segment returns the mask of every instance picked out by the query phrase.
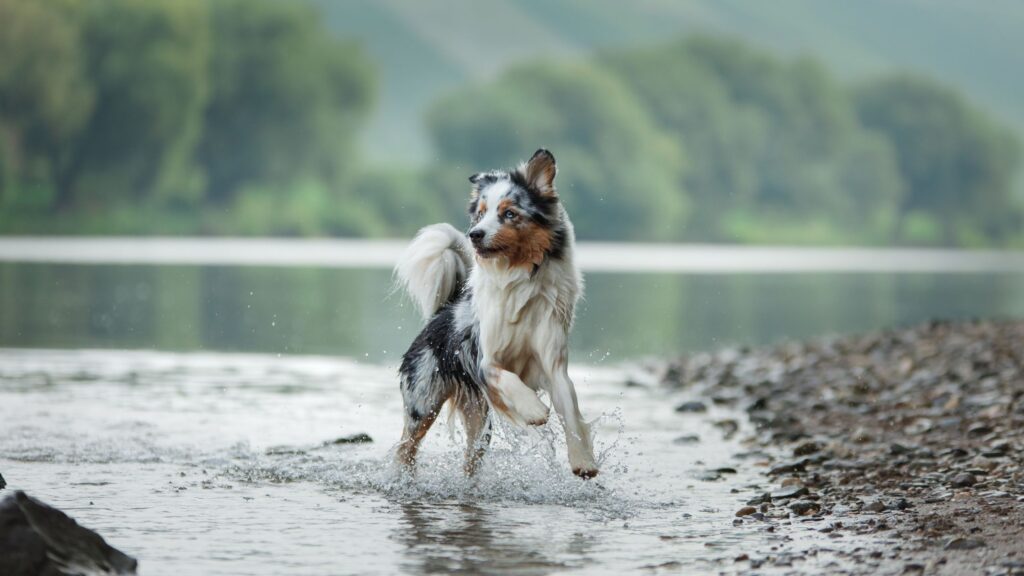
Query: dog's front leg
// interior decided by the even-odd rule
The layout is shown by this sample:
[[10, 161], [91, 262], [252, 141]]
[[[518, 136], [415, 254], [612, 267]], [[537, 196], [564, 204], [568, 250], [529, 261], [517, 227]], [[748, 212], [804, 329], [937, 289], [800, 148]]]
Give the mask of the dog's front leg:
[[530, 425], [542, 425], [547, 422], [548, 414], [548, 408], [538, 397], [535, 391], [528, 387], [516, 374], [492, 364], [484, 369], [484, 375], [492, 405], [513, 420]]
[[569, 377], [567, 371], [564, 367], [554, 369], [551, 375], [551, 396], [553, 407], [560, 416], [562, 420], [566, 438], [569, 462], [574, 474], [585, 479], [592, 478], [598, 474], [598, 468], [594, 457], [589, 427], [583, 419], [578, 407], [578, 402], [573, 383]]

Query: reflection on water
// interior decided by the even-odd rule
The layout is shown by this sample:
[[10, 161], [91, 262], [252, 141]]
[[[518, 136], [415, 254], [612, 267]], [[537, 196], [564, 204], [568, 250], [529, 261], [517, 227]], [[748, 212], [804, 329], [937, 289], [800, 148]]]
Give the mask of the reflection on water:
[[[533, 547], [531, 541], [523, 542], [511, 532], [511, 526], [504, 530], [494, 511], [475, 504], [452, 503], [440, 504], [401, 503], [402, 518], [407, 526], [395, 537], [405, 545], [410, 571], [428, 574], [507, 574], [511, 572], [524, 575], [547, 574], [568, 568], [567, 564], [546, 557], [541, 549]], [[577, 555], [584, 551], [587, 543], [585, 538], [580, 539]]]
[[[391, 276], [387, 270], [296, 268], [20, 264], [0, 263], [0, 346], [241, 351], [340, 355], [375, 361], [392, 361], [408, 344], [421, 324], [413, 308], [391, 293]], [[575, 358], [588, 363], [713, 348], [724, 344], [757, 344], [834, 332], [860, 331], [937, 318], [1024, 315], [1024, 274], [731, 274], [715, 275], [590, 273], [573, 340]]]

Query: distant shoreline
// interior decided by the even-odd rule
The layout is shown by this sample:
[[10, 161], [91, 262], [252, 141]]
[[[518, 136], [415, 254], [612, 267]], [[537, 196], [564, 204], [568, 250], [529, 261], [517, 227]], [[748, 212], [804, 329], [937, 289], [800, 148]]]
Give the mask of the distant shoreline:
[[[722, 274], [855, 273], [1024, 273], [1024, 251], [904, 248], [811, 247], [691, 244], [580, 242], [577, 246], [577, 261], [582, 269], [590, 272]], [[0, 262], [76, 264], [258, 266], [276, 267], [391, 268], [408, 240], [256, 238], [220, 237], [46, 237], [12, 236], [0, 238]]]

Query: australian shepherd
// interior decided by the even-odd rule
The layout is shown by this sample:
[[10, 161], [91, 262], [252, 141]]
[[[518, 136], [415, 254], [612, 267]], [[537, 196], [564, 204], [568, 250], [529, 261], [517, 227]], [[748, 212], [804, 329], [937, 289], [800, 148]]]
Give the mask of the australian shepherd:
[[400, 283], [418, 305], [427, 323], [405, 354], [400, 368], [400, 385], [404, 403], [404, 433], [397, 452], [400, 463], [413, 468], [419, 445], [445, 403], [450, 401], [463, 420], [467, 436], [465, 473], [473, 475], [490, 441], [491, 425], [489, 418], [491, 407], [519, 425], [544, 425], [550, 412], [536, 392], [545, 390], [564, 427], [570, 467], [575, 475], [589, 479], [598, 473], [587, 424], [580, 415], [575, 388], [568, 374], [568, 337], [573, 322], [575, 305], [582, 291], [582, 277], [573, 260], [574, 230], [555, 188], [556, 160], [549, 151], [542, 149], [513, 170], [495, 170], [473, 174], [468, 212], [471, 224], [467, 234], [448, 224], [435, 224], [420, 230], [395, 268]]

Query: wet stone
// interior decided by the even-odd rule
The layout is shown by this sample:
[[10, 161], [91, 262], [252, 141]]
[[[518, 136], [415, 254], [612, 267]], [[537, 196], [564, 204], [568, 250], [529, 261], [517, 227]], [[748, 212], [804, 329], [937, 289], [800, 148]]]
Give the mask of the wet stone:
[[816, 502], [805, 500], [799, 500], [788, 505], [788, 508], [795, 513], [799, 515], [808, 515], [820, 511], [820, 505]]
[[892, 503], [891, 507], [894, 509], [902, 511], [902, 510], [906, 510], [912, 507], [909, 501], [905, 498], [898, 498]]
[[797, 461], [780, 464], [773, 467], [769, 470], [769, 474], [774, 476], [796, 472], [801, 472], [805, 471], [807, 463], [807, 459], [802, 459]]
[[985, 423], [976, 423], [969, 427], [968, 434], [975, 436], [983, 436], [988, 434], [994, 431], [992, 427]]
[[678, 413], [702, 413], [707, 411], [707, 407], [703, 402], [697, 401], [692, 401], [688, 402], [685, 402], [676, 406], [675, 411]]
[[756, 508], [752, 506], [746, 506], [741, 508], [734, 514], [738, 517], [742, 517], [747, 516], [753, 514], [757, 512]]
[[27, 576], [64, 574], [63, 566], [74, 567], [74, 573], [95, 574], [136, 574], [137, 563], [135, 559], [112, 547], [97, 533], [82, 526], [63, 512], [29, 496], [20, 490], [0, 501], [0, 562], [0, 572], [7, 576]]
[[972, 474], [967, 472], [958, 474], [952, 478], [950, 485], [955, 488], [960, 488], [973, 486], [976, 482], [976, 477]]
[[869, 502], [864, 506], [864, 510], [877, 513], [884, 512], [887, 508], [886, 504], [879, 500], [874, 500]]
[[947, 550], [967, 550], [985, 547], [985, 542], [976, 538], [971, 538], [957, 537], [948, 541], [944, 548]]
[[334, 440], [326, 442], [325, 445], [355, 444], [362, 443], [370, 443], [374, 441], [367, 433], [359, 433], [345, 437], [340, 437]]
[[807, 456], [821, 451], [823, 447], [819, 442], [809, 441], [801, 444], [796, 447], [793, 452], [795, 456], [799, 457], [802, 456]]
[[910, 454], [914, 452], [914, 448], [898, 443], [892, 443], [889, 448], [890, 454], [897, 455], [903, 455]]
[[785, 489], [773, 492], [770, 495], [771, 500], [777, 500], [797, 498], [805, 496], [809, 494], [809, 490], [803, 486], [793, 486]]
[[700, 442], [700, 436], [695, 434], [690, 434], [684, 435], [678, 437], [673, 440], [673, 444], [682, 445], [695, 444]]
[[770, 494], [766, 492], [748, 501], [747, 504], [750, 505], [755, 506], [763, 504], [769, 504], [772, 502], [772, 498]]
[[732, 437], [739, 429], [739, 424], [734, 419], [726, 419], [714, 422], [714, 426], [722, 431], [724, 435], [727, 439]]

